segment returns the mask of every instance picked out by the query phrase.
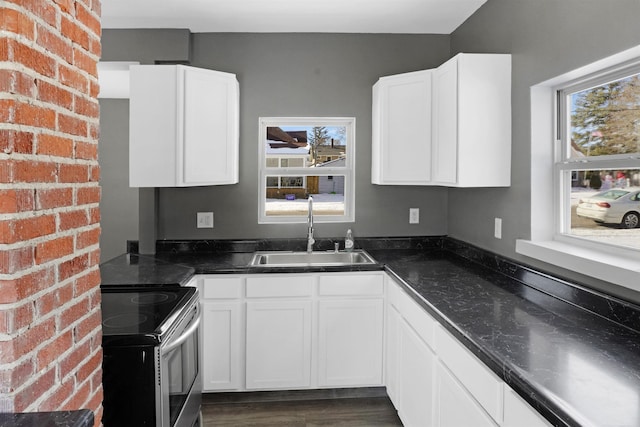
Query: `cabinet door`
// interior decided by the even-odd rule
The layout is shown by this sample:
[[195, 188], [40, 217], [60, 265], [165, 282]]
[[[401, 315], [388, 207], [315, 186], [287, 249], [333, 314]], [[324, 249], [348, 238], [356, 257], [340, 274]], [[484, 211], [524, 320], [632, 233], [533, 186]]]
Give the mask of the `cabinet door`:
[[433, 101], [434, 105], [433, 116], [434, 121], [432, 142], [433, 146], [433, 183], [452, 184], [457, 183], [458, 131], [458, 69], [456, 60], [451, 60], [439, 67], [434, 74], [434, 96]]
[[400, 315], [397, 311], [391, 304], [387, 304], [386, 318], [385, 363], [385, 384], [387, 393], [395, 408], [399, 408], [398, 390], [399, 374], [399, 345], [400, 341], [399, 337], [400, 333], [399, 331], [401, 319]]
[[436, 394], [437, 398], [436, 409], [436, 426], [441, 427], [460, 427], [464, 426], [485, 427], [493, 427], [497, 426], [491, 418], [473, 398], [468, 394], [466, 390], [450, 372], [441, 364], [437, 362], [437, 367]]
[[372, 166], [372, 180], [373, 184], [398, 185], [423, 185], [429, 183], [431, 179], [431, 70], [415, 72], [381, 78], [374, 87]]
[[239, 96], [238, 82], [233, 74], [179, 65], [140, 65], [130, 67], [130, 167], [130, 187], [165, 187], [231, 184], [238, 182], [239, 118], [238, 102]]
[[319, 363], [318, 382], [321, 387], [334, 386], [368, 386], [382, 385], [383, 335], [383, 299], [371, 299], [369, 300], [355, 300], [339, 301], [325, 300], [319, 302]]
[[242, 307], [240, 301], [218, 302], [212, 302], [204, 301], [202, 305], [203, 312], [202, 316], [203, 322], [201, 337], [202, 347], [202, 359], [201, 364], [202, 368], [203, 386], [203, 391], [228, 390], [236, 390], [241, 388], [241, 372], [240, 367], [242, 362], [241, 331]]
[[302, 301], [248, 301], [246, 309], [246, 389], [304, 388], [310, 386], [311, 374], [311, 334], [312, 304], [310, 300]]
[[184, 88], [184, 108], [180, 111], [183, 119], [178, 123], [183, 123], [182, 131], [183, 141], [182, 149], [177, 154], [182, 156], [182, 162], [178, 162], [178, 185], [198, 185], [229, 184], [238, 183], [238, 93], [237, 81], [233, 75], [190, 67], [184, 67], [182, 76]]
[[505, 388], [504, 401], [504, 418], [503, 427], [548, 427], [552, 425], [510, 388]]
[[433, 425], [434, 373], [435, 357], [431, 350], [418, 336], [415, 332], [405, 321], [401, 321], [399, 331], [399, 359], [398, 380], [399, 416], [406, 427], [421, 427]]

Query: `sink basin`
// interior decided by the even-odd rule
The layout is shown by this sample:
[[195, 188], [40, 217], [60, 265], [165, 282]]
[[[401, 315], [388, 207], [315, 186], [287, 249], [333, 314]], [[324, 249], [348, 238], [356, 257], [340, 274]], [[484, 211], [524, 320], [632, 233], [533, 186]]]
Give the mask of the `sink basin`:
[[273, 251], [275, 252], [256, 252], [248, 266], [253, 267], [285, 267], [308, 266], [338, 266], [361, 265], [369, 265], [377, 263], [364, 251], [342, 252], [328, 252], [315, 251], [310, 253], [304, 252]]

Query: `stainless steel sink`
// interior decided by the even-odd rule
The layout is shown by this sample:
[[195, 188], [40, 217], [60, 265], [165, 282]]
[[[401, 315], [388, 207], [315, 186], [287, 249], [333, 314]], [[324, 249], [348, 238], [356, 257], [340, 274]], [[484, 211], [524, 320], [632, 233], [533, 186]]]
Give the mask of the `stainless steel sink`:
[[251, 267], [285, 267], [308, 266], [338, 266], [361, 265], [369, 265], [377, 263], [365, 251], [341, 252], [324, 252], [318, 251], [310, 252], [274, 251], [272, 252], [256, 252], [253, 256], [249, 265]]

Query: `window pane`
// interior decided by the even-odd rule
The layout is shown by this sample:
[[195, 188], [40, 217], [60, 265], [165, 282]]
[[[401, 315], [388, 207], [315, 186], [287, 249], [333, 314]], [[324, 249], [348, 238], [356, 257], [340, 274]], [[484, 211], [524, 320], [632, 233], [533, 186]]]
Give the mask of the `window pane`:
[[629, 77], [578, 92], [569, 95], [571, 115], [571, 137], [570, 158], [576, 158], [593, 156], [640, 153], [640, 74]]
[[274, 157], [267, 157], [266, 160], [266, 166], [269, 167], [278, 167], [278, 158]]
[[[266, 216], [308, 216], [308, 195], [314, 196], [313, 208], [314, 215], [320, 216], [325, 215], [344, 215], [345, 209], [344, 200], [345, 176], [339, 175], [330, 180], [328, 176], [307, 176], [305, 187], [297, 186], [274, 188], [268, 186], [265, 205]], [[281, 184], [291, 180], [302, 179], [302, 177], [281, 177]]]
[[640, 193], [640, 169], [629, 169], [625, 170], [572, 170], [571, 189], [571, 199], [570, 234], [591, 240], [616, 245], [640, 249]]
[[346, 126], [280, 126], [278, 127], [267, 127], [266, 156], [267, 166], [272, 167], [269, 159], [274, 158], [280, 159], [280, 167], [345, 167], [345, 162], [347, 150]]

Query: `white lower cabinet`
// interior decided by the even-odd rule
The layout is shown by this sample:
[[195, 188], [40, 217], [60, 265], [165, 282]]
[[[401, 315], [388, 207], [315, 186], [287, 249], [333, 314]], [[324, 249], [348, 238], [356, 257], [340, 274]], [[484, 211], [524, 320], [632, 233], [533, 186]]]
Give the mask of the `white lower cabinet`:
[[333, 300], [320, 300], [319, 305], [319, 334], [318, 385], [322, 387], [331, 387], [378, 385], [382, 385], [383, 327], [384, 322], [383, 313], [383, 298], [377, 299]]
[[242, 387], [243, 380], [242, 371], [244, 356], [244, 307], [241, 299], [245, 280], [241, 276], [222, 275], [214, 276], [197, 277], [195, 281], [200, 291], [202, 318], [200, 331], [201, 341], [201, 366], [204, 391], [216, 391], [237, 390]]
[[241, 388], [241, 353], [242, 335], [241, 331], [242, 319], [242, 307], [239, 301], [222, 302], [202, 301], [202, 328], [203, 332], [202, 347], [202, 364], [203, 390], [207, 391], [228, 390], [235, 390]]
[[430, 348], [418, 335], [407, 322], [402, 319], [399, 323], [398, 358], [399, 365], [398, 372], [398, 396], [399, 402], [398, 409], [399, 415], [404, 425], [408, 427], [432, 425], [434, 388], [433, 390], [435, 356]]
[[307, 388], [377, 386], [383, 385], [384, 302], [384, 284], [382, 271], [356, 273], [330, 273], [242, 275], [208, 275], [198, 276], [203, 314], [202, 332], [202, 354], [203, 388], [204, 392], [225, 391], [300, 389]]
[[398, 412], [400, 418], [405, 426], [466, 427], [542, 427], [550, 425], [541, 415], [524, 401], [485, 365], [455, 338], [422, 307], [413, 300], [391, 276], [385, 275], [387, 302], [386, 329], [386, 369], [385, 382], [389, 396]]
[[310, 299], [299, 301], [248, 301], [246, 309], [246, 388], [250, 390], [306, 388], [311, 385], [311, 358], [312, 304]]
[[466, 426], [483, 427], [494, 427], [497, 425], [487, 413], [483, 409], [481, 405], [470, 395], [465, 387], [459, 381], [442, 363], [437, 363], [436, 388], [435, 392], [436, 398], [435, 425], [439, 427], [462, 427]]
[[201, 328], [203, 387], [204, 392], [222, 391], [271, 390], [335, 387], [386, 386], [388, 394], [405, 426], [468, 427], [543, 427], [551, 425], [441, 325], [390, 276], [379, 272], [330, 273], [198, 276], [196, 282], [200, 290], [203, 319]]
[[505, 385], [504, 402], [504, 418], [503, 427], [549, 427], [552, 425], [511, 389]]

